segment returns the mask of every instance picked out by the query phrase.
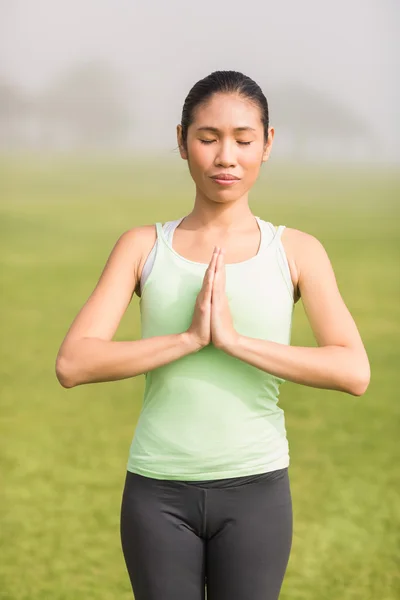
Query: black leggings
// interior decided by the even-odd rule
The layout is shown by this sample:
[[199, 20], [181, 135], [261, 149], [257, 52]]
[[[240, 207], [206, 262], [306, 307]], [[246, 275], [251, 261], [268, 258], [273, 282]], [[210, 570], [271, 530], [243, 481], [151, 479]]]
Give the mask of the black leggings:
[[121, 506], [121, 542], [135, 600], [240, 600], [278, 600], [292, 545], [292, 506], [288, 468], [251, 476], [204, 482], [192, 482], [153, 479], [127, 471]]

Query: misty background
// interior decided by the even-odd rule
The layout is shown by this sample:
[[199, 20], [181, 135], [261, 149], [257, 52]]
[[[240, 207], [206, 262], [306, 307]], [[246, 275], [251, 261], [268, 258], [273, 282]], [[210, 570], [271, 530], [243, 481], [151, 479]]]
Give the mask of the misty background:
[[[0, 345], [0, 469], [4, 482], [0, 499], [0, 598], [15, 600], [133, 600], [120, 542], [119, 515], [129, 449], [142, 407], [146, 375], [64, 389], [56, 379], [55, 360], [67, 330], [95, 288], [109, 256], [122, 233], [136, 227], [177, 219], [192, 212], [196, 186], [177, 150], [176, 133], [184, 101], [193, 84], [215, 70], [239, 70], [256, 80], [266, 95], [275, 132], [272, 154], [251, 191], [249, 209], [261, 219], [311, 234], [323, 244], [334, 268], [339, 290], [359, 330], [371, 364], [371, 384], [360, 399], [338, 391], [286, 382], [278, 401], [284, 412], [291, 456], [290, 479], [295, 512], [293, 546], [280, 600], [398, 600], [400, 596], [399, 562], [400, 494], [398, 459], [400, 411], [398, 387], [400, 322], [399, 242], [400, 238], [399, 51], [399, 0], [205, 1], [175, 0], [0, 0], [0, 308], [2, 341]], [[114, 341], [131, 341], [141, 338], [140, 300], [135, 293], [115, 332]], [[317, 341], [301, 300], [296, 305], [290, 344], [315, 348]]]
[[398, 22], [399, 4], [396, 0], [338, 0], [334, 3], [311, 0], [280, 2], [251, 0], [246, 3], [204, 0], [200, 2], [151, 0], [139, 2], [124, 0], [88, 0], [64, 2], [57, 0], [0, 0], [0, 151], [7, 152], [29, 151], [50, 153], [100, 150], [147, 154], [172, 152], [176, 147], [176, 125], [180, 120], [184, 100], [193, 84], [213, 71], [221, 69], [242, 71], [257, 81], [268, 99], [270, 110], [270, 123], [276, 129], [272, 158], [296, 161], [388, 164], [399, 162], [399, 89], [397, 75], [399, 64]]

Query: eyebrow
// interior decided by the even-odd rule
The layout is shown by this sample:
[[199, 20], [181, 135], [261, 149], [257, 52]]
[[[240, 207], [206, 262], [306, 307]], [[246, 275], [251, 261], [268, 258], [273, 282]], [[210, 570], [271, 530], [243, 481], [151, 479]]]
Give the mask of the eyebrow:
[[[205, 126], [197, 128], [197, 131], [202, 131], [206, 130], [211, 131], [217, 133], [219, 133], [219, 129], [214, 127], [208, 126]], [[233, 130], [236, 131], [248, 131], [248, 130], [252, 131], [256, 131], [257, 130], [253, 128], [248, 126], [243, 126], [241, 127], [237, 127]]]

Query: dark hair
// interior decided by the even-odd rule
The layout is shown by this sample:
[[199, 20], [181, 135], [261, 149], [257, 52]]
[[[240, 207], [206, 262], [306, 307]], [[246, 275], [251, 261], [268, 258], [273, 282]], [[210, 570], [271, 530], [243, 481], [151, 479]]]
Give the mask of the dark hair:
[[181, 121], [183, 142], [186, 146], [188, 128], [194, 119], [194, 112], [197, 107], [210, 99], [213, 94], [218, 93], [237, 93], [253, 102], [259, 106], [261, 114], [261, 118], [264, 128], [264, 135], [265, 143], [268, 139], [269, 113], [267, 99], [258, 84], [249, 77], [240, 72], [228, 70], [230, 71], [215, 71], [206, 77], [198, 81], [191, 89], [184, 102]]

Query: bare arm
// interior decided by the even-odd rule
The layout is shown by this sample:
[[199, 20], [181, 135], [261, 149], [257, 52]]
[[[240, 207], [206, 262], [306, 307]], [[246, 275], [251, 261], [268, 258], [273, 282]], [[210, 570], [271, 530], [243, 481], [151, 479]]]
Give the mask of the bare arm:
[[299, 287], [305, 311], [319, 347], [298, 347], [242, 336], [237, 337], [239, 342], [224, 351], [260, 369], [289, 381], [313, 387], [337, 390], [360, 396], [366, 391], [370, 380], [370, 368], [368, 358], [356, 325], [339, 292], [332, 265], [322, 244], [313, 236], [295, 230], [297, 239], [296, 263], [299, 270]]
[[68, 388], [87, 383], [112, 381], [136, 376], [176, 360], [185, 355], [197, 351], [199, 347], [186, 332], [131, 341], [113, 341], [112, 339], [131, 300], [138, 279], [137, 275], [140, 252], [140, 228], [136, 228], [122, 234], [116, 243], [109, 257], [99, 280], [93, 292], [72, 323], [59, 350], [56, 361], [56, 375], [62, 386]]

